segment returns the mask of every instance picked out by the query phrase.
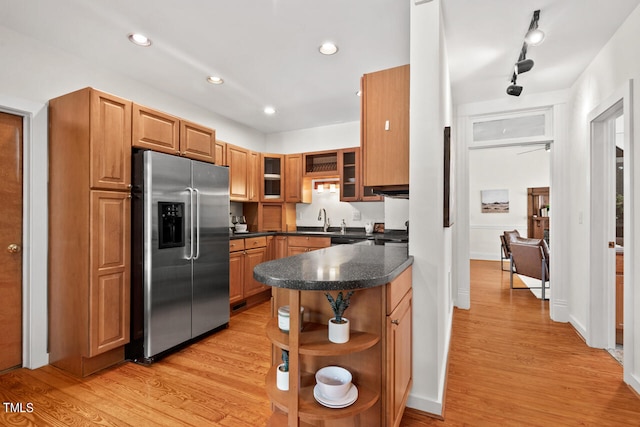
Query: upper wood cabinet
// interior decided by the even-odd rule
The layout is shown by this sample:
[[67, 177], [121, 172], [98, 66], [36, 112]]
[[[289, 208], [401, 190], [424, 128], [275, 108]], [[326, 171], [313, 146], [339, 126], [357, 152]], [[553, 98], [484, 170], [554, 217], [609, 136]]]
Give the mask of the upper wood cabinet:
[[260, 198], [261, 164], [260, 153], [245, 149], [245, 148], [226, 143], [226, 161], [229, 168], [229, 179], [230, 201], [254, 202], [258, 202]]
[[285, 202], [298, 203], [311, 203], [312, 194], [311, 191], [311, 179], [307, 178], [303, 178], [303, 153], [285, 155], [285, 191]]
[[248, 170], [247, 185], [248, 201], [252, 202], [256, 202], [260, 201], [260, 188], [262, 180], [260, 175], [261, 171], [261, 157], [259, 152], [250, 151], [248, 156], [249, 162]]
[[261, 184], [260, 199], [264, 202], [284, 202], [284, 186], [283, 184], [285, 179], [284, 160], [284, 155], [278, 154], [263, 154], [261, 156]]
[[214, 144], [214, 163], [221, 166], [228, 166], [226, 159], [226, 142], [220, 140], [216, 140]]
[[213, 163], [215, 155], [215, 130], [211, 129], [144, 106], [133, 104], [133, 130], [132, 147], [148, 149], [169, 154], [179, 155], [194, 159]]
[[229, 168], [229, 181], [230, 201], [248, 201], [248, 191], [249, 157], [250, 153], [247, 149], [227, 143], [226, 146], [226, 158]]
[[83, 113], [89, 112], [89, 120], [91, 124], [89, 128], [90, 154], [91, 188], [99, 189], [128, 190], [131, 184], [131, 113], [132, 103], [126, 100], [94, 90], [85, 90], [84, 94], [88, 94], [90, 98], [90, 107]]
[[303, 153], [303, 176], [310, 177], [319, 177], [336, 176], [339, 174], [338, 167], [338, 154], [337, 150], [328, 150], [330, 151], [311, 152]]
[[364, 75], [361, 82], [362, 87], [361, 108], [361, 145], [363, 152], [363, 185], [371, 186], [409, 185], [409, 65], [402, 66]]
[[133, 133], [132, 146], [176, 155], [180, 155], [179, 137], [180, 139], [180, 129], [179, 118], [168, 114], [145, 107], [137, 104], [133, 104]]
[[340, 200], [345, 202], [362, 201], [381, 201], [383, 196], [374, 195], [370, 187], [364, 187], [362, 176], [362, 168], [361, 151], [358, 146], [353, 148], [343, 149], [338, 152], [338, 168], [340, 172]]
[[193, 159], [213, 163], [215, 162], [215, 130], [187, 121], [181, 119], [180, 124], [180, 155]]

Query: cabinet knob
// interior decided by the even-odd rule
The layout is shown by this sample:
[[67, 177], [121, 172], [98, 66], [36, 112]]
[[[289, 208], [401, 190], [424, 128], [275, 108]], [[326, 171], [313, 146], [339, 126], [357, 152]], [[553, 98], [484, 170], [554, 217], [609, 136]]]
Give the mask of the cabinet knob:
[[19, 245], [15, 244], [9, 244], [7, 248], [7, 252], [11, 253], [15, 253], [13, 254], [20, 252], [21, 249]]
[[392, 322], [391, 323], [395, 325], [399, 325], [400, 321], [399, 319], [394, 319], [390, 321]]

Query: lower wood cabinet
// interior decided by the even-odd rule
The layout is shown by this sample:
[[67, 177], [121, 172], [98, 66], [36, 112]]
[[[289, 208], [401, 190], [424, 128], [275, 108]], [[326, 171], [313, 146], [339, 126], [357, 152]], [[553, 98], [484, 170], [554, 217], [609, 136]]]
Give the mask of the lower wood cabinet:
[[287, 249], [287, 256], [291, 256], [319, 249], [328, 247], [331, 245], [331, 241], [330, 237], [322, 237], [300, 236], [288, 236]]
[[253, 270], [255, 266], [263, 262], [267, 261], [267, 238], [264, 236], [241, 239], [230, 240], [230, 270], [229, 275], [230, 303], [232, 307], [236, 304], [250, 297], [271, 289], [271, 288], [257, 281], [253, 277]]
[[90, 269], [91, 279], [89, 283], [89, 357], [93, 357], [110, 350], [123, 346], [129, 342], [130, 296], [130, 197], [127, 193], [108, 191], [90, 191], [91, 209], [90, 229], [91, 233]]

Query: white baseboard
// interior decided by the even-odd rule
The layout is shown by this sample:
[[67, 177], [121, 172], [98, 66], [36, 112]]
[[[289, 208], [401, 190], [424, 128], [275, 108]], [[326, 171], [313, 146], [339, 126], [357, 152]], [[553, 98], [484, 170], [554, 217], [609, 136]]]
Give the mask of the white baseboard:
[[415, 395], [410, 392], [407, 402], [407, 407], [419, 410], [433, 415], [437, 417], [442, 417], [443, 407], [442, 402], [438, 402], [434, 400], [424, 397]]
[[569, 322], [582, 338], [585, 342], [587, 342], [587, 338], [586, 327], [579, 322], [574, 316], [570, 315], [567, 317], [569, 318]]
[[[555, 299], [553, 302], [553, 309], [552, 314], [553, 312], [552, 320], [556, 322], [560, 322], [565, 323], [570, 321], [570, 316], [569, 311], [568, 304], [566, 300], [561, 300]], [[553, 283], [550, 284], [553, 286]]]
[[633, 373], [628, 373], [625, 369], [624, 376], [624, 380], [639, 396], [640, 394], [640, 378], [636, 377]]

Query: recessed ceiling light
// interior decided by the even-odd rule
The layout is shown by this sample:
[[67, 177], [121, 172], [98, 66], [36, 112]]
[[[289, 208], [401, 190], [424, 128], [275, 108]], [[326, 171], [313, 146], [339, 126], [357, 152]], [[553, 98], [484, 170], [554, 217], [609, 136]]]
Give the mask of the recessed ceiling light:
[[152, 41], [145, 36], [139, 33], [132, 33], [128, 35], [129, 40], [133, 43], [139, 46], [147, 47], [151, 45]]
[[324, 42], [319, 48], [319, 52], [324, 55], [332, 55], [338, 52], [338, 48], [334, 43], [330, 42]]
[[268, 115], [272, 115], [276, 113], [276, 111], [274, 107], [270, 106], [266, 106], [263, 111], [264, 111], [264, 113]]
[[219, 85], [224, 83], [224, 81], [221, 77], [213, 76], [208, 76], [206, 80], [210, 83], [215, 85]]

